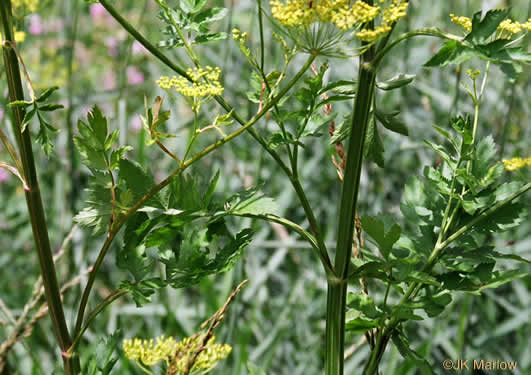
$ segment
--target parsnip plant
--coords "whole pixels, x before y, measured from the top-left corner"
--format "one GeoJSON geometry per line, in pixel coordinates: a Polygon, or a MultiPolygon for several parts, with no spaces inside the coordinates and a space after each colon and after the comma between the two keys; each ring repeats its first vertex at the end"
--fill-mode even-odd
{"type": "MultiPolygon", "coordinates": [[[[157,148],[175,163],[174,171],[158,183],[152,176],[157,170],[146,170],[128,156],[134,147],[116,145],[120,133],[112,128],[101,109],[96,106],[78,124],[78,134],[72,138],[90,175],[87,202],[74,221],[105,238],[82,292],[73,331],[69,331],[63,311],[60,288],[56,278],[31,147],[32,117],[37,117],[41,126],[37,136],[48,155],[52,150],[50,132],[56,131],[42,113],[61,108],[49,101],[53,88],[36,97],[29,76],[19,72],[24,56],[19,55],[13,35],[11,0],[2,1],[0,8],[4,39],[2,45],[9,88],[16,148],[2,131],[2,140],[13,161],[0,164],[18,176],[24,186],[50,314],[67,374],[109,374],[117,361],[108,350],[81,366],[78,355],[83,349],[83,334],[101,311],[122,295],[130,294],[139,307],[150,302],[150,296],[165,287],[184,288],[232,268],[254,237],[251,227],[232,233],[227,222],[232,215],[280,224],[307,241],[321,263],[328,287],[327,293],[324,372],[328,375],[340,375],[344,373],[345,332],[365,335],[370,352],[364,363],[363,375],[376,375],[387,345],[394,344],[405,358],[413,359],[424,372],[433,372],[433,366],[411,348],[404,330],[409,321],[422,320],[419,309],[431,318],[442,313],[456,290],[475,294],[527,275],[521,268],[500,271],[494,267],[499,259],[530,263],[518,255],[504,253],[491,245],[490,236],[520,224],[525,214],[522,197],[531,187],[525,167],[529,159],[501,160],[492,137],[479,138],[480,108],[492,66],[499,66],[509,79],[516,80],[524,65],[531,63],[531,55],[519,44],[531,27],[531,20],[521,23],[509,19],[509,10],[493,10],[468,17],[451,15],[451,20],[463,28],[459,36],[431,27],[396,35],[395,26],[408,14],[408,1],[292,0],[256,1],[259,49],[249,43],[249,32],[235,28],[230,36],[218,30],[217,24],[227,15],[227,9],[210,7],[207,0],[156,1],[163,26],[158,44],[149,41],[117,11],[113,1],[99,0],[108,13],[139,43],[176,76],[163,76],[155,83],[177,102],[186,104],[193,116],[185,149],[173,151],[166,141],[176,135],[166,130],[172,107],[163,97],[146,98],[142,121],[148,144],[157,148]],[[485,63],[482,71],[468,70],[465,86],[475,111],[461,114],[431,128],[443,138],[442,144],[430,138],[426,143],[440,159],[436,166],[426,166],[422,176],[410,176],[402,194],[401,217],[369,216],[357,209],[364,158],[385,169],[383,138],[388,130],[408,137],[409,129],[398,113],[378,104],[379,93],[399,89],[414,82],[415,76],[403,71],[388,80],[378,76],[390,53],[400,42],[419,36],[439,38],[445,43],[424,67],[438,68],[475,59],[485,63]],[[189,168],[238,136],[250,136],[274,162],[295,193],[307,219],[303,222],[281,216],[274,201],[257,186],[222,199],[215,191],[221,170],[209,181],[204,181],[189,168]],[[329,150],[333,162],[321,168],[335,168],[341,188],[334,250],[326,243],[322,223],[300,177],[302,151],[316,142],[329,150]],[[212,65],[198,51],[231,36],[253,77],[247,98],[255,114],[247,119],[223,97],[222,70],[212,65]],[[91,310],[87,310],[94,283],[113,243],[119,247],[116,265],[131,275],[91,310]],[[328,82],[327,75],[339,58],[356,61],[357,76],[328,82]],[[284,65],[271,67],[265,49],[266,23],[274,30],[272,37],[283,51],[284,65]],[[187,66],[169,59],[168,48],[186,55],[187,66]],[[350,103],[351,113],[336,113],[335,104],[350,103]],[[275,131],[259,125],[264,116],[275,121],[275,131]],[[375,298],[374,290],[384,290],[383,298],[375,298]],[[29,88],[26,101],[22,87],[25,81],[29,88]]],[[[159,361],[166,374],[196,374],[208,372],[231,351],[228,345],[215,344],[212,331],[220,322],[234,293],[224,307],[194,336],[178,342],[171,337],[154,340],[128,339],[122,344],[125,355],[148,373],[156,373],[159,361]]]]}

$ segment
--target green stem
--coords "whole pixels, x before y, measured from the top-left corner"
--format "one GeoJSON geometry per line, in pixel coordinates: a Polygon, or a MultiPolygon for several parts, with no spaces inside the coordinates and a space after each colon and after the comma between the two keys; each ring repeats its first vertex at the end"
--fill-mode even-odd
{"type": "Polygon", "coordinates": [[[432,36],[450,40],[462,41],[462,37],[457,36],[452,34],[442,32],[442,31],[436,28],[422,28],[405,33],[401,35],[394,40],[383,48],[381,48],[375,56],[373,60],[374,66],[378,66],[381,62],[386,54],[393,48],[401,42],[409,38],[419,36],[432,36]]]}
{"type": "Polygon", "coordinates": [[[79,6],[78,5],[78,0],[74,0],[66,3],[66,13],[71,21],[67,28],[68,44],[66,49],[67,69],[67,86],[66,84],[67,96],[66,125],[67,131],[67,151],[69,163],[70,184],[69,199],[69,205],[72,215],[75,215],[76,207],[76,203],[79,193],[79,158],[75,152],[73,132],[74,122],[73,117],[74,73],[73,75],[74,65],[75,45],[77,37],[78,15],[79,6]]]}
{"type": "Polygon", "coordinates": [[[335,280],[336,278],[334,270],[328,254],[324,239],[319,229],[317,220],[298,177],[291,175],[289,175],[290,180],[301,203],[310,226],[311,231],[315,237],[318,247],[318,254],[328,279],[331,280],[335,280]]]}
{"type": "MultiPolygon", "coordinates": [[[[57,279],[48,233],[46,219],[37,176],[29,129],[21,132],[25,112],[19,108],[13,108],[14,116],[13,128],[19,150],[22,167],[22,171],[28,187],[25,191],[26,201],[29,213],[35,243],[38,255],[46,298],[53,328],[61,350],[66,351],[71,344],[71,340],[65,318],[61,298],[61,294],[57,279]]],[[[18,58],[13,46],[15,46],[11,18],[11,0],[2,0],[0,4],[0,20],[2,24],[5,41],[2,46],[5,67],[9,90],[10,101],[24,100],[24,93],[20,73],[18,58]]],[[[80,373],[79,358],[63,358],[65,373],[69,375],[80,373]]]]}
{"type": "Polygon", "coordinates": [[[83,326],[84,315],[88,301],[89,296],[95,280],[96,275],[114,238],[129,217],[135,213],[146,201],[159,191],[168,185],[174,178],[182,173],[191,165],[204,157],[234,138],[240,135],[252,126],[270,110],[272,106],[282,98],[302,76],[311,65],[316,56],[310,56],[302,68],[290,82],[280,91],[278,95],[265,105],[262,110],[258,113],[243,126],[234,132],[202,150],[202,151],[185,161],[169,176],[154,187],[120,218],[109,233],[99,253],[95,263],[90,273],[85,287],[82,296],[77,316],[74,332],[74,337],[78,336],[83,326]]]}
{"type": "Polygon", "coordinates": [[[343,375],[345,310],[348,270],[352,249],[356,208],[359,190],[362,165],[364,142],[374,90],[376,74],[371,64],[371,60],[375,52],[371,47],[361,58],[359,72],[358,87],[354,103],[351,135],[349,141],[348,151],[345,172],[339,208],[339,219],[335,263],[335,272],[337,279],[328,281],[328,288],[326,328],[326,356],[325,371],[326,375],[343,375]]]}
{"type": "Polygon", "coordinates": [[[117,289],[103,300],[96,308],[88,314],[87,318],[85,323],[78,334],[74,338],[72,343],[70,347],[66,353],[70,357],[75,351],[83,334],[89,326],[92,321],[100,312],[104,310],[104,308],[122,296],[128,293],[127,290],[121,289],[117,289]]]}

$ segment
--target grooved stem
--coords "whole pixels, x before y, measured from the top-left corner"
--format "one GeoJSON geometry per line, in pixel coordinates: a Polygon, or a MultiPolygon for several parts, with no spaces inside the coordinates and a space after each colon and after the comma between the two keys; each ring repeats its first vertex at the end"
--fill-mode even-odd
{"type": "MultiPolygon", "coordinates": [[[[27,184],[25,195],[34,239],[39,260],[47,304],[55,335],[63,353],[72,345],[64,314],[60,289],[58,283],[48,234],[46,218],[39,187],[31,141],[29,128],[21,132],[25,111],[15,106],[13,110],[14,115],[13,128],[21,160],[23,174],[27,184]]],[[[5,41],[2,46],[4,63],[9,90],[10,101],[24,100],[24,96],[17,54],[14,49],[15,44],[12,31],[11,12],[11,0],[1,0],[0,5],[0,20],[2,24],[5,41]]],[[[65,371],[67,375],[77,374],[80,370],[79,359],[63,357],[65,371]]]]}

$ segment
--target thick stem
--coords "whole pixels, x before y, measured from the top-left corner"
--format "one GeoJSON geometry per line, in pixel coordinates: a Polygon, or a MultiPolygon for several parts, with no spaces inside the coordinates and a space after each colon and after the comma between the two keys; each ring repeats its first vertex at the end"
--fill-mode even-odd
{"type": "MultiPolygon", "coordinates": [[[[54,331],[60,347],[63,352],[67,350],[71,344],[71,340],[67,326],[62,305],[60,288],[57,280],[47,227],[46,218],[39,187],[29,129],[20,132],[24,117],[24,111],[19,108],[13,108],[14,116],[13,128],[19,150],[23,173],[28,187],[25,191],[26,200],[31,222],[34,239],[39,259],[45,294],[54,331]]],[[[21,80],[18,58],[14,49],[15,44],[13,36],[11,18],[11,0],[1,0],[0,5],[0,20],[2,24],[5,41],[2,46],[5,67],[9,90],[10,101],[24,100],[24,93],[21,80]]],[[[64,358],[65,374],[78,374],[80,370],[79,360],[75,358],[64,358]]]]}
{"type": "Polygon", "coordinates": [[[375,84],[375,72],[370,63],[374,51],[370,48],[362,57],[359,70],[358,88],[354,104],[351,135],[349,141],[348,151],[344,178],[340,203],[339,222],[335,262],[335,268],[336,280],[329,280],[328,285],[326,341],[326,361],[325,365],[326,375],[343,375],[345,309],[347,286],[348,270],[352,248],[356,207],[359,189],[363,155],[363,148],[375,84]]]}

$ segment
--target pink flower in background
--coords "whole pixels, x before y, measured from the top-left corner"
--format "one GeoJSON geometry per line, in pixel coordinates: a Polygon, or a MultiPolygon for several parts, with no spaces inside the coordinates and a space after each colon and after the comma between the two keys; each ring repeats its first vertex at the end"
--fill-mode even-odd
{"type": "Polygon", "coordinates": [[[104,90],[112,90],[116,88],[116,76],[114,72],[112,71],[105,71],[103,75],[103,84],[104,90]]]}
{"type": "Polygon", "coordinates": [[[10,175],[8,171],[2,168],[0,168],[0,183],[7,181],[9,179],[10,175]]]}
{"type": "Polygon", "coordinates": [[[90,5],[90,14],[93,20],[95,21],[99,21],[103,20],[106,15],[106,9],[100,4],[94,4],[90,5]]]}
{"type": "Polygon", "coordinates": [[[142,121],[139,115],[135,115],[131,121],[131,130],[132,130],[136,133],[140,131],[142,127],[142,121]]]}
{"type": "Polygon", "coordinates": [[[141,54],[146,55],[148,54],[148,50],[140,43],[136,40],[135,40],[132,45],[132,54],[135,55],[141,54]]]}
{"type": "Polygon", "coordinates": [[[137,67],[133,66],[129,66],[126,71],[127,77],[127,81],[129,85],[136,85],[140,84],[144,82],[144,75],[137,67]]]}
{"type": "Polygon", "coordinates": [[[112,37],[109,37],[104,40],[104,43],[108,50],[108,54],[113,57],[117,56],[118,52],[118,48],[117,50],[118,45],[118,41],[116,38],[112,37]]]}
{"type": "Polygon", "coordinates": [[[42,24],[40,16],[37,14],[33,14],[30,18],[30,23],[28,29],[30,34],[33,35],[39,35],[43,33],[44,31],[43,24],[42,24]]]}

